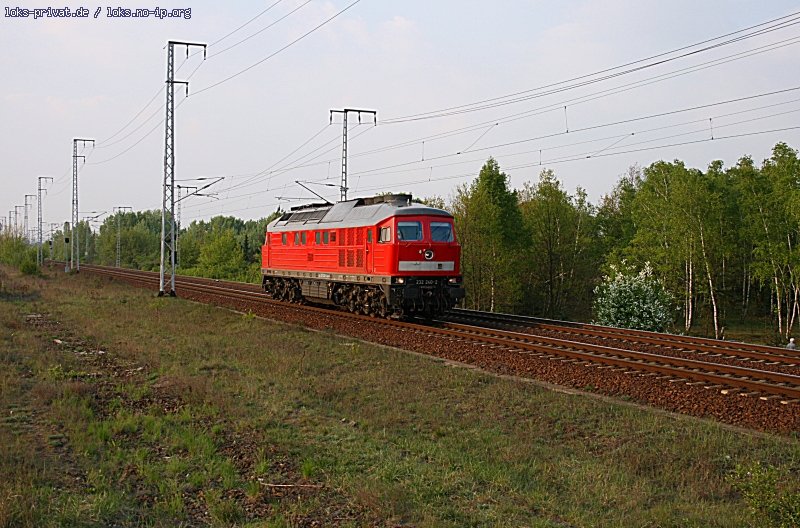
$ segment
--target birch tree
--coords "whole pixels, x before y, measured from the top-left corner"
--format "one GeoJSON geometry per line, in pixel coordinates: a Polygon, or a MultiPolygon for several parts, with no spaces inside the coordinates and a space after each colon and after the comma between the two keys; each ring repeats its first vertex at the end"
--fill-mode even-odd
{"type": "Polygon", "coordinates": [[[492,311],[514,311],[518,306],[520,297],[519,270],[522,225],[516,192],[509,189],[508,177],[491,157],[483,166],[477,178],[470,184],[458,188],[450,206],[455,218],[456,230],[462,245],[462,271],[467,292],[466,305],[471,308],[492,311]]]}

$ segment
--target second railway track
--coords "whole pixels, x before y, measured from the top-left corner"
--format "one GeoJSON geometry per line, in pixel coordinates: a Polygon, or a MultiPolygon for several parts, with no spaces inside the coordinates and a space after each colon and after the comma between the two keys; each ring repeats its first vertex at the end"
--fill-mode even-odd
{"type": "MultiPolygon", "coordinates": [[[[626,334],[621,330],[615,334],[613,330],[568,323],[559,328],[565,337],[557,338],[483,326],[462,324],[449,321],[436,326],[409,322],[379,319],[324,308],[279,302],[266,297],[257,285],[183,276],[177,276],[176,283],[177,290],[224,299],[275,306],[288,310],[312,311],[327,317],[343,318],[364,324],[389,327],[408,332],[462,342],[518,354],[522,360],[553,359],[592,367],[609,368],[616,372],[685,382],[727,394],[735,393],[764,400],[777,400],[784,404],[800,402],[800,375],[702,360],[702,355],[719,355],[769,363],[783,362],[794,366],[794,358],[788,355],[770,356],[756,346],[752,349],[743,344],[716,346],[679,336],[673,341],[663,334],[636,333],[626,334]],[[620,346],[600,345],[566,337],[570,334],[615,339],[618,344],[636,342],[674,349],[697,348],[698,358],[694,359],[628,349],[620,346]]],[[[120,278],[147,287],[157,288],[159,276],[155,273],[95,266],[83,266],[90,273],[120,278]]],[[[518,316],[504,316],[506,324],[532,323],[523,318],[513,321],[518,316]]],[[[470,311],[456,310],[450,319],[463,319],[470,311]]],[[[473,318],[484,316],[482,312],[472,313],[473,318]]],[[[549,329],[557,325],[548,322],[549,329]]]]}

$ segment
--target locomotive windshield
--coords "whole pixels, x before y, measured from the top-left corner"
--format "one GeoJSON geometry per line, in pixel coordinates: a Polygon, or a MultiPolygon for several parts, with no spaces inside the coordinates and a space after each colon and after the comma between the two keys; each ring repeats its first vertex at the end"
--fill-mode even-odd
{"type": "Polygon", "coordinates": [[[451,224],[446,222],[430,222],[431,240],[434,242],[453,242],[453,232],[451,224]]]}
{"type": "Polygon", "coordinates": [[[421,241],[423,238],[421,221],[406,221],[404,222],[398,222],[398,240],[403,241],[421,241]]]}

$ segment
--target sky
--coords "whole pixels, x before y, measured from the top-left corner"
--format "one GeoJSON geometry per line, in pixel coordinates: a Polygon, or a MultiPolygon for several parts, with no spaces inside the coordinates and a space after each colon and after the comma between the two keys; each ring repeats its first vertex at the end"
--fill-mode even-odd
{"type": "MultiPolygon", "coordinates": [[[[356,108],[377,111],[377,126],[369,114],[349,114],[349,198],[391,191],[450,199],[458,186],[472,182],[489,156],[495,158],[515,189],[537,181],[542,169],[551,169],[570,194],[581,187],[596,204],[631,166],[678,159],[703,171],[713,159],[730,166],[746,155],[761,163],[779,140],[800,148],[800,5],[785,0],[594,0],[500,0],[493,2],[434,0],[283,0],[223,2],[176,0],[158,6],[167,10],[191,8],[190,17],[110,17],[109,8],[153,9],[154,2],[124,1],[113,4],[61,1],[57,7],[87,8],[88,18],[15,17],[15,8],[48,8],[48,3],[0,0],[0,216],[5,223],[27,194],[36,194],[40,176],[48,177],[42,202],[44,227],[70,219],[73,138],[96,139],[79,151],[79,207],[82,218],[126,206],[139,210],[160,208],[164,168],[164,116],[167,40],[208,43],[206,59],[194,48],[175,47],[176,80],[189,81],[188,98],[182,85],[175,89],[175,179],[188,189],[220,181],[181,202],[183,224],[222,214],[248,219],[318,199],[295,180],[334,202],[340,196],[342,115],[330,116],[330,109],[356,108]]],[[[29,223],[35,224],[36,204],[29,198],[29,223]]]]}

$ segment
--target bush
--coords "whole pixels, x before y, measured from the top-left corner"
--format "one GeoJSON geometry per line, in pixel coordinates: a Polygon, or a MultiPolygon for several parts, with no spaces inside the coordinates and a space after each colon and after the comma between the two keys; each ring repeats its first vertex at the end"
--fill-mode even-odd
{"type": "Polygon", "coordinates": [[[28,245],[26,241],[20,236],[8,235],[0,235],[0,262],[17,268],[24,273],[29,275],[38,274],[39,270],[36,261],[36,249],[28,245]]]}
{"type": "Polygon", "coordinates": [[[787,471],[770,466],[763,466],[757,463],[746,465],[738,465],[728,478],[729,483],[742,495],[754,517],[757,526],[780,528],[787,528],[800,526],[800,491],[797,487],[797,480],[791,478],[787,471]],[[794,482],[794,486],[790,486],[789,482],[794,482]]]}
{"type": "Polygon", "coordinates": [[[652,268],[647,262],[643,269],[637,272],[623,262],[621,267],[612,266],[610,275],[605,276],[603,283],[594,290],[596,296],[593,306],[596,324],[618,327],[654,331],[663,331],[672,323],[671,306],[671,298],[661,282],[653,276],[652,268]]]}
{"type": "Polygon", "coordinates": [[[30,259],[26,259],[20,264],[19,268],[22,273],[28,275],[39,275],[39,268],[36,262],[30,259]]]}

